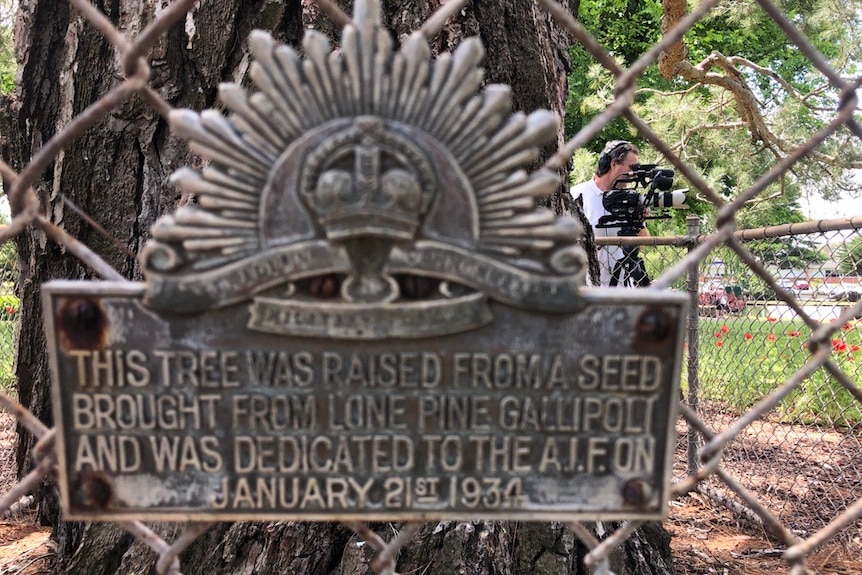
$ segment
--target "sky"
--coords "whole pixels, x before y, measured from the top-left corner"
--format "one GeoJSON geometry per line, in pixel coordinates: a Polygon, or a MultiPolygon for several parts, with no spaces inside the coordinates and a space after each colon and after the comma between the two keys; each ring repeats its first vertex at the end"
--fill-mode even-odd
{"type": "MultiPolygon", "coordinates": [[[[862,195],[856,198],[845,197],[833,202],[828,202],[822,199],[816,190],[804,190],[800,202],[803,213],[811,220],[829,219],[843,217],[849,217],[862,215],[862,195]]],[[[862,170],[854,170],[854,177],[857,184],[857,190],[862,190],[862,170]]]]}
{"type": "Polygon", "coordinates": [[[811,194],[809,198],[802,197],[800,201],[803,213],[810,219],[817,220],[862,215],[862,198],[843,198],[835,202],[828,202],[819,197],[815,197],[817,194],[811,194]]]}

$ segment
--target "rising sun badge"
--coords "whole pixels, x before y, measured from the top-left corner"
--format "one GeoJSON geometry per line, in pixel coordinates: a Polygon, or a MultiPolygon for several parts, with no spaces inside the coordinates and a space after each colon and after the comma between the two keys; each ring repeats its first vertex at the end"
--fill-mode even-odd
{"type": "Polygon", "coordinates": [[[304,57],[259,30],[251,35],[253,93],[234,83],[220,86],[220,99],[228,112],[177,110],[170,115],[171,128],[209,163],[203,170],[181,169],[172,176],[173,183],[198,201],[158,220],[142,256],[149,307],[191,313],[250,302],[249,329],[279,334],[354,339],[416,338],[465,332],[493,322],[491,301],[532,310],[571,313],[585,307],[578,287],[583,284],[585,255],[576,244],[582,229],[572,220],[536,206],[536,200],[550,196],[561,184],[559,175],[544,168],[530,171],[543,145],[555,142],[559,119],[549,111],[513,115],[510,87],[483,84],[483,50],[479,39],[466,39],[455,52],[433,58],[427,40],[417,32],[396,51],[388,32],[369,22],[345,27],[340,49],[333,49],[324,35],[308,30],[302,43],[304,57]]]}

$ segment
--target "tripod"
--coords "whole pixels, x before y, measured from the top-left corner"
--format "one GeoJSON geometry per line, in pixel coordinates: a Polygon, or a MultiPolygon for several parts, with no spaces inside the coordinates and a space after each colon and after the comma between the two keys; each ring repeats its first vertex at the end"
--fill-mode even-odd
{"type": "MultiPolygon", "coordinates": [[[[651,281],[646,271],[644,261],[640,258],[638,246],[622,246],[622,257],[617,260],[611,272],[610,287],[622,286],[627,287],[649,287],[651,281]]],[[[622,225],[617,233],[618,237],[634,237],[638,235],[644,222],[640,221],[633,225],[630,221],[622,225]]]]}
{"type": "MultiPolygon", "coordinates": [[[[626,287],[647,287],[651,284],[651,280],[647,274],[643,260],[639,257],[639,248],[636,246],[622,246],[623,256],[616,263],[611,274],[610,286],[615,287],[619,285],[626,287]]],[[[623,236],[622,231],[618,235],[623,236]]]]}

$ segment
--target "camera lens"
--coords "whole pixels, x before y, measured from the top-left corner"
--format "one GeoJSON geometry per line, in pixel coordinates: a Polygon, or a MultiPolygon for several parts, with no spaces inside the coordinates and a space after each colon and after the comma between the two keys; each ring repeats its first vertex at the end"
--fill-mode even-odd
{"type": "Polygon", "coordinates": [[[654,193],[651,205],[651,207],[662,208],[674,208],[678,209],[687,208],[686,203],[686,190],[676,190],[674,191],[654,193]]]}

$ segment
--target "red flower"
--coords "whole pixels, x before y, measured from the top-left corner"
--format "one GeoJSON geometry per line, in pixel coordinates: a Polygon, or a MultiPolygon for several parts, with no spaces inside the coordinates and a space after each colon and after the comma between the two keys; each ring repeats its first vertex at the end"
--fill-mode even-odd
{"type": "Polygon", "coordinates": [[[800,336],[800,332],[798,331],[790,331],[786,334],[791,337],[796,337],[800,336]]]}
{"type": "Polygon", "coordinates": [[[772,342],[776,341],[776,337],[774,334],[770,333],[766,335],[767,340],[768,340],[772,342]]]}
{"type": "Polygon", "coordinates": [[[847,349],[847,345],[845,341],[843,340],[838,339],[834,339],[832,340],[832,344],[833,350],[834,350],[839,352],[844,351],[847,349]]]}
{"type": "Polygon", "coordinates": [[[746,333],[744,337],[746,340],[750,340],[753,339],[753,335],[749,332],[747,333],[746,333]]]}
{"type": "Polygon", "coordinates": [[[842,327],[842,330],[844,331],[848,331],[853,328],[852,327],[850,323],[844,323],[842,327]]]}
{"type": "Polygon", "coordinates": [[[721,333],[727,333],[731,330],[730,329],[727,325],[723,324],[720,328],[721,333]]]}
{"type": "Polygon", "coordinates": [[[777,318],[770,316],[768,318],[767,316],[767,321],[774,323],[778,321],[778,318],[777,318]]]}
{"type": "Polygon", "coordinates": [[[716,342],[716,346],[718,347],[722,347],[723,345],[723,341],[721,340],[717,340],[716,342]]]}
{"type": "Polygon", "coordinates": [[[855,344],[849,346],[848,351],[851,352],[857,352],[860,350],[860,346],[855,344]]]}
{"type": "Polygon", "coordinates": [[[719,331],[714,332],[714,334],[715,338],[720,338],[722,335],[723,334],[719,331]]]}

